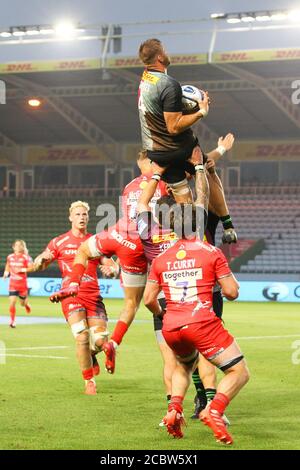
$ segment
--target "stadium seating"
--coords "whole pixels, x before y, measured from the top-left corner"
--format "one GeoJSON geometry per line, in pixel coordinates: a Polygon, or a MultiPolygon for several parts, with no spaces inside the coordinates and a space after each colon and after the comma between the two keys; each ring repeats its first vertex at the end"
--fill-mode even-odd
{"type": "MultiPolygon", "coordinates": [[[[239,239],[257,239],[264,238],[266,246],[262,253],[256,256],[254,260],[249,260],[246,265],[241,266],[241,272],[246,273],[300,273],[300,201],[299,194],[286,194],[244,195],[237,194],[227,197],[231,214],[239,239]]],[[[220,243],[221,231],[219,226],[217,241],[220,243]]]]}
{"type": "Polygon", "coordinates": [[[118,199],[114,200],[96,197],[91,198],[83,195],[79,192],[72,197],[25,198],[27,199],[8,198],[0,198],[0,218],[1,222],[0,239],[0,270],[3,271],[7,255],[12,252],[11,246],[14,239],[24,239],[29,250],[29,254],[33,257],[40,253],[51,239],[57,235],[69,230],[70,226],[68,219],[68,210],[70,203],[76,200],[83,200],[88,202],[91,207],[89,229],[91,233],[95,233],[97,224],[101,217],[96,217],[96,210],[100,203],[111,203],[118,204],[118,199]]]}
{"type": "MultiPolygon", "coordinates": [[[[239,239],[265,240],[265,250],[239,269],[244,273],[300,273],[300,199],[298,194],[274,194],[256,195],[234,194],[227,197],[233,221],[237,231],[239,239]]],[[[11,198],[0,198],[0,216],[1,220],[0,243],[0,267],[3,271],[6,255],[11,252],[11,243],[17,238],[24,239],[27,243],[30,254],[34,257],[43,249],[51,238],[69,229],[68,214],[68,208],[71,202],[78,199],[87,200],[91,207],[89,228],[92,233],[96,232],[96,226],[100,218],[96,214],[96,208],[102,203],[111,203],[118,207],[118,198],[90,197],[81,193],[79,189],[77,194],[65,197],[59,196],[27,198],[23,199],[11,198]]],[[[222,231],[220,223],[217,234],[217,244],[220,244],[222,231]]]]}

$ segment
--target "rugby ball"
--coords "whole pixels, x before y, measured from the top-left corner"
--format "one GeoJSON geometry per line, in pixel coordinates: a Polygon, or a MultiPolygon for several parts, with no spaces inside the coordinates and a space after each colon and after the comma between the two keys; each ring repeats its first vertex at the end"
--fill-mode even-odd
{"type": "Polygon", "coordinates": [[[204,100],[205,95],[203,91],[194,86],[190,85],[184,85],[180,88],[182,88],[182,112],[185,114],[190,114],[195,112],[199,110],[198,101],[196,100],[204,100]]]}

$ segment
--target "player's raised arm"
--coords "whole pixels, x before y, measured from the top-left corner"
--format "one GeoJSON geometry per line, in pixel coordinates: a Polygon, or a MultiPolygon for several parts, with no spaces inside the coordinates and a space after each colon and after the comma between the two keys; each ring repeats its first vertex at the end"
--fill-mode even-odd
{"type": "Polygon", "coordinates": [[[231,150],[234,144],[235,138],[233,134],[232,133],[228,133],[224,138],[220,137],[218,140],[218,144],[217,148],[216,148],[208,153],[207,152],[207,157],[214,160],[216,163],[227,151],[231,150]]]}
{"type": "Polygon", "coordinates": [[[209,186],[208,181],[206,175],[205,168],[203,164],[203,156],[201,151],[199,147],[195,147],[190,161],[194,164],[195,168],[196,177],[195,178],[195,186],[196,196],[195,205],[199,207],[203,207],[207,214],[208,209],[209,195],[209,186]]]}
{"type": "Polygon", "coordinates": [[[151,166],[153,174],[150,180],[146,186],[143,190],[138,202],[137,209],[137,213],[139,214],[143,212],[147,212],[151,210],[149,204],[154,195],[161,177],[166,169],[161,167],[153,161],[151,166]]]}

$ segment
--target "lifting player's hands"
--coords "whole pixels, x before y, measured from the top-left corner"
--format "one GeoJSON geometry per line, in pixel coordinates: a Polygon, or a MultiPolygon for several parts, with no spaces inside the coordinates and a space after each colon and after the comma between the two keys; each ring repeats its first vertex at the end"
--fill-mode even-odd
{"type": "Polygon", "coordinates": [[[235,138],[233,134],[232,133],[228,133],[225,137],[220,137],[218,141],[218,146],[223,146],[227,152],[228,151],[231,150],[234,144],[235,138]]]}
{"type": "Polygon", "coordinates": [[[59,291],[52,294],[49,298],[52,303],[56,303],[60,302],[66,298],[71,297],[76,297],[78,294],[79,288],[79,284],[75,283],[71,283],[68,287],[64,288],[59,291]]]}
{"type": "Polygon", "coordinates": [[[162,167],[160,166],[156,163],[152,161],[151,164],[152,173],[154,174],[163,175],[164,172],[166,171],[167,167],[162,167]]]}
{"type": "Polygon", "coordinates": [[[194,147],[191,158],[188,160],[194,165],[203,164],[203,155],[201,150],[199,146],[197,145],[198,146],[194,147]]]}
{"type": "Polygon", "coordinates": [[[204,92],[204,97],[201,101],[201,99],[197,100],[198,102],[199,109],[204,111],[203,117],[204,117],[208,114],[210,105],[211,104],[211,100],[209,96],[207,91],[204,92]]]}
{"type": "Polygon", "coordinates": [[[205,167],[208,172],[208,173],[213,174],[215,173],[216,166],[215,162],[213,158],[208,158],[206,163],[205,167]]]}

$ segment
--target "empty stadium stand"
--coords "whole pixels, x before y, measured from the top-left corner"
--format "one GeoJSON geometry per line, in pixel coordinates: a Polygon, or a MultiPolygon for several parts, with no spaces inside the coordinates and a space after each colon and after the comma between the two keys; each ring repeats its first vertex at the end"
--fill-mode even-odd
{"type": "MultiPolygon", "coordinates": [[[[241,273],[300,273],[300,199],[299,194],[232,194],[227,197],[233,221],[240,239],[265,240],[265,247],[263,251],[240,268],[241,273]]],[[[71,202],[79,199],[88,201],[91,207],[89,229],[93,234],[100,219],[100,214],[96,215],[96,210],[99,204],[110,203],[118,207],[118,197],[90,196],[78,190],[71,195],[67,192],[65,197],[60,193],[42,197],[12,198],[0,198],[0,218],[1,222],[0,241],[0,269],[3,270],[6,257],[11,251],[11,242],[17,238],[26,239],[30,254],[34,257],[43,249],[51,238],[69,229],[68,216],[68,208],[71,202]]],[[[222,230],[219,223],[217,238],[217,244],[220,244],[222,230]]]]}
{"type": "MultiPolygon", "coordinates": [[[[265,249],[258,255],[240,268],[241,273],[300,273],[300,199],[299,194],[277,194],[252,195],[237,194],[227,197],[234,224],[240,239],[258,239],[263,238],[265,242],[265,249]]],[[[221,232],[219,227],[217,240],[220,242],[220,238],[221,232]]]]}
{"type": "Polygon", "coordinates": [[[25,239],[30,254],[33,258],[42,251],[50,240],[56,236],[69,230],[70,226],[68,219],[68,208],[73,200],[83,200],[88,202],[90,206],[90,218],[89,229],[91,233],[95,233],[100,217],[96,215],[97,208],[100,204],[113,202],[114,206],[118,206],[118,199],[109,199],[102,197],[88,197],[84,194],[78,192],[72,196],[61,196],[25,198],[0,198],[0,218],[1,222],[0,239],[0,270],[3,271],[7,255],[12,252],[11,246],[14,239],[25,239]]]}

